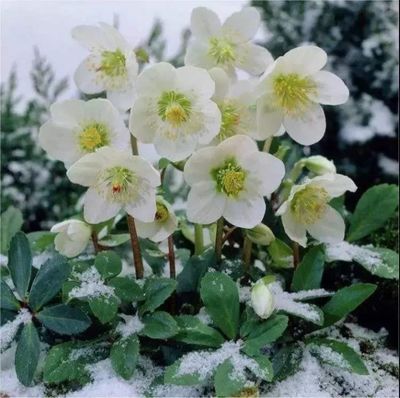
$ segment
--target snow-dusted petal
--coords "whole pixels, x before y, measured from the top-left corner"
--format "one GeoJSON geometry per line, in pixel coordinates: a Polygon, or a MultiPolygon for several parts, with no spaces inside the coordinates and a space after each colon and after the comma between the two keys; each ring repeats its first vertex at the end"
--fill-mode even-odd
{"type": "Polygon", "coordinates": [[[338,197],[342,195],[347,191],[354,192],[358,189],[352,179],[344,175],[331,173],[332,174],[314,178],[312,182],[322,187],[327,191],[328,195],[332,198],[338,197]]]}
{"type": "Polygon", "coordinates": [[[125,111],[131,108],[134,102],[134,92],[135,92],[133,87],[130,87],[122,91],[107,91],[107,98],[112,102],[115,107],[121,111],[125,111]]]}
{"type": "Polygon", "coordinates": [[[218,102],[218,101],[222,101],[226,96],[228,92],[230,84],[230,80],[228,76],[222,68],[216,67],[209,70],[209,73],[215,84],[215,90],[212,99],[218,102]]]}
{"type": "Polygon", "coordinates": [[[345,225],[344,221],[342,217],[336,210],[329,206],[328,205],[324,214],[320,220],[314,224],[307,226],[308,232],[316,239],[321,242],[328,243],[337,243],[343,241],[345,234],[345,225]]]}
{"type": "Polygon", "coordinates": [[[222,27],[222,32],[226,35],[236,43],[246,42],[252,39],[255,35],[259,27],[261,18],[259,12],[253,7],[245,7],[240,11],[234,13],[225,20],[222,27]]]}
{"type": "Polygon", "coordinates": [[[282,125],[283,119],[283,114],[281,110],[271,105],[271,99],[267,96],[263,96],[258,99],[257,104],[257,121],[258,139],[264,139],[273,136],[278,133],[282,125]]]}
{"type": "Polygon", "coordinates": [[[250,74],[255,76],[260,75],[264,72],[269,65],[273,62],[273,58],[269,51],[263,47],[250,43],[246,43],[241,45],[237,47],[238,58],[237,67],[244,70],[250,74]]]}
{"type": "Polygon", "coordinates": [[[214,183],[210,181],[208,182],[200,182],[193,185],[188,195],[187,204],[187,214],[188,220],[195,223],[208,224],[212,223],[218,220],[223,214],[226,201],[226,197],[224,195],[217,192],[214,183]]]}
{"type": "Polygon", "coordinates": [[[243,228],[252,228],[261,222],[264,216],[266,208],[265,202],[262,196],[258,195],[254,196],[249,195],[242,198],[234,199],[228,199],[224,210],[223,215],[226,220],[233,225],[243,228]]]}
{"type": "Polygon", "coordinates": [[[218,166],[222,162],[218,155],[218,149],[215,147],[208,147],[199,150],[192,155],[188,160],[185,165],[184,172],[184,176],[185,180],[189,185],[193,185],[199,182],[204,182],[210,180],[210,171],[218,166]]]}
{"type": "Polygon", "coordinates": [[[296,222],[291,214],[290,209],[282,215],[282,222],[286,233],[290,239],[300,244],[301,246],[306,247],[307,242],[306,231],[305,227],[303,225],[296,222]]]}
{"type": "Polygon", "coordinates": [[[50,106],[50,113],[52,118],[57,124],[61,124],[70,127],[76,127],[80,121],[84,118],[85,114],[84,107],[85,102],[82,100],[66,100],[55,103],[50,106]]]}
{"type": "Polygon", "coordinates": [[[157,132],[159,125],[159,119],[158,115],[154,113],[155,106],[155,102],[153,98],[149,97],[141,97],[136,100],[131,110],[129,122],[129,128],[133,136],[137,137],[141,142],[146,143],[152,143],[157,132]]]}
{"type": "Polygon", "coordinates": [[[97,192],[94,188],[89,188],[85,195],[84,200],[84,218],[88,223],[95,224],[108,220],[115,216],[121,208],[120,204],[113,202],[107,201],[101,196],[97,192]]]}
{"type": "Polygon", "coordinates": [[[283,56],[284,60],[284,69],[286,73],[297,73],[305,75],[310,75],[315,73],[322,69],[326,64],[327,60],[327,56],[326,52],[322,49],[316,46],[309,45],[305,45],[293,49],[289,51],[283,56]]]}
{"type": "Polygon", "coordinates": [[[150,191],[145,194],[143,198],[139,202],[129,203],[124,206],[126,212],[136,219],[143,222],[150,222],[154,221],[155,213],[156,215],[156,200],[155,191],[150,191]]]}
{"type": "Polygon", "coordinates": [[[262,152],[257,152],[250,155],[242,161],[243,168],[249,172],[249,177],[257,188],[257,192],[264,196],[268,196],[279,187],[285,174],[285,166],[281,160],[268,153],[262,152]]]}
{"type": "Polygon", "coordinates": [[[95,152],[86,155],[73,164],[67,171],[67,176],[71,182],[84,186],[90,186],[95,184],[97,177],[101,171],[103,167],[103,159],[97,154],[100,152],[95,152]]]}
{"type": "Polygon", "coordinates": [[[315,95],[311,93],[310,98],[312,100],[319,103],[329,105],[339,105],[344,103],[348,100],[349,96],[349,90],[341,78],[330,72],[326,71],[319,71],[312,76],[313,81],[317,84],[317,91],[315,95]]]}
{"type": "Polygon", "coordinates": [[[258,152],[258,148],[257,145],[253,139],[245,135],[238,135],[231,137],[222,142],[219,146],[220,153],[224,153],[226,156],[233,157],[241,164],[241,160],[246,158],[252,154],[258,152]]]}
{"type": "Polygon", "coordinates": [[[306,112],[300,116],[296,117],[285,115],[283,120],[283,124],[290,137],[297,142],[303,145],[311,145],[316,143],[322,139],[326,129],[326,121],[324,112],[322,108],[319,104],[313,104],[308,107],[306,112]]]}
{"type": "Polygon", "coordinates": [[[198,7],[193,9],[191,16],[191,30],[193,35],[204,40],[208,39],[212,36],[219,34],[221,29],[221,23],[216,13],[209,9],[204,7],[198,7]]]}
{"type": "Polygon", "coordinates": [[[176,78],[176,71],[174,67],[170,64],[166,62],[161,62],[154,65],[143,71],[138,77],[136,83],[136,91],[139,96],[158,96],[161,92],[171,90],[173,89],[175,84],[176,78]]]}
{"type": "Polygon", "coordinates": [[[200,40],[194,39],[188,44],[184,60],[184,65],[191,65],[199,67],[202,67],[206,69],[210,69],[216,65],[215,61],[209,56],[208,51],[208,44],[200,40]]]}
{"type": "Polygon", "coordinates": [[[80,90],[87,94],[95,94],[100,92],[104,90],[104,85],[101,81],[97,76],[95,71],[88,67],[89,61],[88,57],[81,62],[74,74],[74,79],[75,83],[80,90]]]}
{"type": "Polygon", "coordinates": [[[185,66],[177,69],[176,80],[176,87],[179,92],[184,92],[185,94],[189,94],[193,98],[199,97],[210,98],[214,93],[215,88],[215,84],[209,73],[204,69],[193,66],[185,66]]]}

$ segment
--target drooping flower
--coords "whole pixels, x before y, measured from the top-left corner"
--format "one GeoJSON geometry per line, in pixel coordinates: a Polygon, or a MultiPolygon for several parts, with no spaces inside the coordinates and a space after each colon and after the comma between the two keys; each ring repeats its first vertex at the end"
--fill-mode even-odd
{"type": "Polygon", "coordinates": [[[139,221],[148,222],[153,221],[156,213],[156,187],[160,185],[160,176],[150,163],[139,156],[133,156],[127,151],[120,151],[110,147],[103,147],[93,153],[86,155],[76,162],[67,172],[68,178],[73,182],[89,188],[84,197],[84,219],[91,224],[96,224],[114,217],[122,209],[139,221]]]}
{"type": "Polygon", "coordinates": [[[259,279],[253,286],[251,290],[251,303],[254,310],[257,315],[262,318],[265,319],[269,318],[273,312],[275,308],[274,298],[269,288],[267,283],[265,283],[263,279],[259,279]]]}
{"type": "Polygon", "coordinates": [[[290,238],[305,247],[307,243],[306,231],[318,241],[326,243],[336,243],[344,240],[345,230],[345,224],[341,215],[329,205],[331,199],[341,196],[347,191],[355,192],[357,188],[353,181],[348,177],[343,175],[330,173],[307,180],[303,184],[293,186],[287,200],[281,205],[276,214],[282,216],[282,221],[285,231],[290,238]]]}
{"type": "Polygon", "coordinates": [[[64,162],[67,168],[76,161],[86,154],[93,152],[97,149],[106,146],[110,146],[122,149],[128,148],[129,142],[129,132],[116,108],[107,99],[94,99],[86,102],[81,100],[67,100],[53,104],[50,108],[51,119],[44,124],[40,129],[39,136],[39,145],[53,158],[64,162]]]}
{"type": "Polygon", "coordinates": [[[89,56],[83,60],[75,72],[74,79],[77,86],[80,90],[87,94],[95,94],[103,91],[107,91],[107,98],[119,109],[124,111],[128,109],[132,106],[134,98],[134,83],[138,73],[138,65],[135,52],[122,35],[113,27],[101,22],[99,27],[95,26],[88,26],[84,25],[75,27],[72,31],[72,37],[89,50],[90,52],[89,56]]]}
{"type": "Polygon", "coordinates": [[[146,222],[136,221],[136,226],[138,235],[142,238],[148,238],[155,242],[160,242],[164,240],[169,236],[176,230],[178,223],[177,218],[174,213],[174,212],[169,203],[165,201],[162,197],[158,196],[156,199],[156,213],[153,222],[146,222]]]}
{"type": "Polygon", "coordinates": [[[235,68],[243,70],[252,75],[259,75],[264,72],[268,65],[272,63],[273,59],[270,53],[264,48],[250,42],[255,35],[260,25],[260,14],[255,8],[247,7],[238,12],[234,13],[222,24],[217,15],[209,9],[203,7],[199,7],[192,10],[191,21],[191,30],[193,37],[187,48],[185,59],[185,64],[210,69],[217,66],[223,68],[231,77],[235,75],[235,68]]]}
{"type": "Polygon", "coordinates": [[[221,116],[217,106],[211,99],[215,85],[209,74],[203,69],[189,66],[176,69],[170,64],[162,62],[144,71],[138,78],[136,87],[138,96],[131,111],[130,122],[130,129],[133,135],[145,143],[154,143],[157,152],[162,156],[174,161],[182,160],[189,156],[200,145],[206,145],[218,134],[221,121],[221,116]]]}
{"type": "Polygon", "coordinates": [[[187,214],[189,221],[202,224],[209,224],[215,222],[222,216],[233,225],[244,228],[253,228],[262,221],[266,208],[263,196],[268,196],[279,187],[285,172],[283,162],[268,153],[258,151],[257,145],[249,136],[237,135],[226,140],[215,147],[209,147],[198,150],[187,162],[184,171],[184,178],[191,187],[188,197],[187,208],[187,214]]]}
{"type": "Polygon", "coordinates": [[[89,242],[91,234],[91,227],[83,221],[72,219],[54,225],[51,229],[51,232],[57,233],[54,241],[56,250],[63,255],[70,258],[78,255],[85,250],[89,242]]]}
{"type": "Polygon", "coordinates": [[[258,88],[260,95],[257,105],[257,112],[258,122],[265,132],[271,136],[277,133],[283,126],[293,140],[303,145],[311,145],[319,141],[325,133],[326,123],[324,112],[320,104],[331,105],[338,105],[346,102],[349,95],[349,90],[341,79],[331,72],[321,70],[327,62],[327,54],[321,48],[314,46],[302,46],[291,50],[283,56],[278,58],[266,71],[262,77],[258,88]]]}
{"type": "Polygon", "coordinates": [[[329,173],[336,173],[336,168],[333,162],[334,161],[329,160],[323,156],[319,155],[315,155],[309,157],[304,160],[306,168],[317,175],[323,175],[329,173]]]}

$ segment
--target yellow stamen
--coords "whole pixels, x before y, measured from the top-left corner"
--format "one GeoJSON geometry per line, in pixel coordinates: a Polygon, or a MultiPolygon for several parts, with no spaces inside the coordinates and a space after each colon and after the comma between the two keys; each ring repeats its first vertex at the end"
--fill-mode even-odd
{"type": "Polygon", "coordinates": [[[79,144],[81,148],[84,152],[92,152],[96,149],[109,144],[108,133],[107,128],[103,125],[96,123],[87,126],[79,135],[79,144]]]}

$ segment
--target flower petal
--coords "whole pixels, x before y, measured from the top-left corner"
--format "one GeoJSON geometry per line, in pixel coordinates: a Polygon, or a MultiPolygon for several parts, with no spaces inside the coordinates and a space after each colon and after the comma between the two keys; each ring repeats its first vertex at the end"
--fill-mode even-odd
{"type": "Polygon", "coordinates": [[[324,188],[327,192],[330,197],[333,198],[341,196],[347,191],[354,192],[357,190],[357,186],[352,179],[346,176],[339,174],[329,174],[331,175],[326,175],[312,179],[312,183],[314,183],[324,188]]]}
{"type": "Polygon", "coordinates": [[[198,38],[205,40],[211,37],[220,33],[221,27],[221,23],[216,13],[209,9],[204,7],[198,7],[193,9],[191,16],[191,28],[192,34],[198,38]]]}
{"type": "Polygon", "coordinates": [[[349,90],[341,78],[330,72],[326,71],[320,71],[315,73],[312,77],[317,86],[317,94],[309,96],[314,101],[322,104],[333,105],[339,105],[344,103],[348,100],[349,96],[349,90]]]}
{"type": "Polygon", "coordinates": [[[103,197],[100,196],[94,188],[89,188],[85,195],[84,200],[84,218],[88,223],[93,224],[97,224],[104,221],[109,220],[117,214],[121,208],[120,204],[113,202],[106,201],[103,197]]]}
{"type": "Polygon", "coordinates": [[[239,199],[227,199],[225,209],[223,213],[223,217],[231,224],[242,228],[252,228],[261,223],[265,213],[266,207],[265,202],[262,196],[258,196],[248,195],[250,196],[239,199]]]}
{"type": "Polygon", "coordinates": [[[327,61],[327,55],[325,51],[319,47],[311,45],[305,45],[293,49],[289,51],[283,56],[284,68],[285,72],[288,73],[292,72],[307,75],[313,74],[317,72],[322,69],[325,65],[327,61]]]}
{"type": "Polygon", "coordinates": [[[88,240],[80,241],[74,241],[70,239],[67,234],[62,232],[57,235],[54,240],[55,248],[58,252],[67,257],[71,258],[76,256],[83,252],[88,244],[88,240]]]}
{"type": "Polygon", "coordinates": [[[103,167],[103,158],[99,156],[99,151],[85,155],[81,158],[70,167],[67,171],[67,176],[71,182],[84,186],[91,186],[95,184],[98,174],[102,171],[103,167]]]}
{"type": "Polygon", "coordinates": [[[158,233],[161,227],[161,224],[154,221],[150,222],[144,222],[137,220],[135,220],[136,229],[139,237],[144,238],[151,238],[158,233]]]}
{"type": "Polygon", "coordinates": [[[100,92],[104,90],[104,86],[98,78],[94,70],[90,69],[88,66],[89,61],[87,57],[86,59],[81,62],[74,74],[74,79],[75,83],[79,89],[83,92],[87,94],[95,94],[100,92]]]}
{"type": "Polygon", "coordinates": [[[191,65],[204,68],[209,69],[216,66],[216,62],[209,56],[208,51],[208,44],[202,41],[196,39],[192,39],[189,43],[187,47],[184,62],[185,65],[191,65]]]}
{"type": "Polygon", "coordinates": [[[238,59],[236,66],[240,69],[244,70],[250,74],[256,76],[260,75],[266,70],[269,65],[273,63],[273,58],[269,51],[263,47],[250,43],[246,43],[241,45],[237,47],[238,59]]]}
{"type": "Polygon", "coordinates": [[[170,90],[174,88],[176,79],[176,71],[174,67],[170,64],[166,62],[161,62],[144,70],[138,77],[136,83],[136,91],[138,96],[157,96],[164,91],[170,90]]]}
{"type": "Polygon", "coordinates": [[[211,177],[210,170],[211,170],[219,165],[221,161],[218,155],[218,149],[215,147],[208,147],[199,150],[194,153],[188,160],[185,165],[184,170],[184,177],[187,184],[191,186],[197,183],[202,182],[210,181],[211,177]]]}
{"type": "Polygon", "coordinates": [[[221,101],[225,98],[228,93],[230,84],[230,80],[228,76],[225,71],[221,68],[217,67],[215,67],[211,69],[210,68],[209,73],[215,84],[215,90],[212,99],[216,101],[221,101]]]}
{"type": "Polygon", "coordinates": [[[200,182],[193,185],[188,195],[187,204],[187,216],[188,220],[194,223],[206,224],[210,224],[218,220],[223,214],[226,201],[226,197],[216,191],[214,182],[200,182]]]}
{"type": "Polygon", "coordinates": [[[306,247],[307,244],[306,229],[302,224],[296,222],[291,214],[290,210],[282,215],[281,219],[286,233],[290,239],[300,244],[301,246],[306,247]]]}
{"type": "Polygon", "coordinates": [[[55,123],[64,125],[70,127],[76,127],[85,115],[84,107],[85,103],[83,100],[67,100],[63,101],[60,101],[51,105],[50,108],[50,112],[52,119],[55,123]]]}
{"type": "Polygon", "coordinates": [[[187,93],[193,98],[203,97],[208,99],[211,98],[214,93],[215,88],[215,84],[209,73],[204,69],[193,66],[183,66],[185,67],[178,68],[176,72],[176,89],[180,92],[187,93]]]}
{"type": "Polygon", "coordinates": [[[253,139],[245,135],[237,135],[227,139],[218,145],[220,156],[220,161],[224,163],[225,157],[234,157],[240,164],[243,158],[244,160],[249,156],[258,152],[258,148],[257,145],[253,139]]]}
{"type": "Polygon", "coordinates": [[[138,176],[149,182],[150,185],[154,188],[160,185],[161,183],[160,173],[145,159],[138,156],[132,156],[129,160],[129,168],[138,176]]]}
{"type": "Polygon", "coordinates": [[[140,97],[135,101],[130,113],[129,128],[133,136],[137,137],[141,142],[146,143],[152,143],[159,127],[160,119],[157,114],[154,113],[155,102],[153,98],[147,97],[140,97]]]}
{"type": "Polygon", "coordinates": [[[168,131],[166,126],[165,128],[166,130],[158,134],[154,139],[154,146],[158,154],[172,161],[180,161],[185,159],[193,153],[196,147],[197,141],[193,136],[186,136],[177,133],[176,137],[172,138],[168,136],[168,131]]]}
{"type": "Polygon", "coordinates": [[[141,201],[137,202],[127,203],[124,207],[127,213],[136,219],[143,222],[150,222],[154,221],[155,216],[156,212],[156,199],[155,190],[151,190],[145,194],[141,201]]]}
{"type": "Polygon", "coordinates": [[[90,50],[101,48],[105,49],[108,43],[107,37],[105,32],[100,27],[94,26],[84,25],[80,25],[72,29],[71,33],[72,37],[85,47],[90,50]]]}
{"type": "Polygon", "coordinates": [[[232,14],[232,15],[227,18],[222,27],[222,30],[224,34],[234,41],[234,43],[240,43],[248,41],[252,39],[255,35],[259,27],[261,18],[259,13],[256,8],[252,7],[246,7],[241,10],[232,14]]]}
{"type": "Polygon", "coordinates": [[[342,217],[336,210],[329,206],[328,206],[324,214],[320,220],[314,224],[307,227],[308,232],[316,239],[321,242],[328,243],[337,243],[343,241],[345,234],[345,225],[344,221],[342,217]]]}
{"type": "Polygon", "coordinates": [[[290,137],[297,142],[303,145],[311,145],[316,143],[322,139],[326,129],[326,121],[323,109],[319,104],[311,104],[308,108],[305,114],[299,117],[284,116],[283,124],[290,137]]]}
{"type": "Polygon", "coordinates": [[[257,121],[258,139],[266,139],[277,134],[280,130],[283,120],[283,114],[281,110],[276,108],[272,106],[269,96],[266,95],[261,97],[257,100],[257,121]]]}
{"type": "Polygon", "coordinates": [[[123,91],[107,91],[107,98],[112,102],[115,107],[121,111],[125,111],[130,109],[132,106],[134,102],[134,87],[130,87],[123,91]]]}
{"type": "Polygon", "coordinates": [[[216,103],[210,100],[202,101],[200,111],[203,126],[197,133],[198,138],[198,142],[203,145],[209,144],[218,134],[220,130],[221,122],[221,113],[216,103]]]}

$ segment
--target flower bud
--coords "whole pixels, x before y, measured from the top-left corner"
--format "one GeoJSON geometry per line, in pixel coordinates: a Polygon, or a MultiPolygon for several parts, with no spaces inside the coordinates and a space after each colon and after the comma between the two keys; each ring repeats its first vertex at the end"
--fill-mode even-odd
{"type": "Polygon", "coordinates": [[[85,250],[90,239],[91,233],[91,227],[83,221],[72,219],[56,224],[51,228],[51,232],[58,233],[54,241],[56,250],[61,254],[67,257],[75,257],[85,250]]]}
{"type": "Polygon", "coordinates": [[[275,237],[273,233],[269,227],[263,224],[258,224],[258,225],[251,229],[246,230],[246,234],[247,236],[253,243],[261,245],[268,245],[273,241],[275,240],[275,237]]]}
{"type": "Polygon", "coordinates": [[[268,319],[274,310],[275,306],[274,298],[267,284],[261,279],[255,283],[256,284],[252,287],[251,294],[251,300],[252,306],[257,315],[264,319],[268,319]]]}
{"type": "Polygon", "coordinates": [[[321,175],[329,173],[336,173],[336,168],[333,162],[322,156],[318,155],[314,156],[312,156],[305,159],[305,167],[310,171],[318,175],[321,175]]]}

